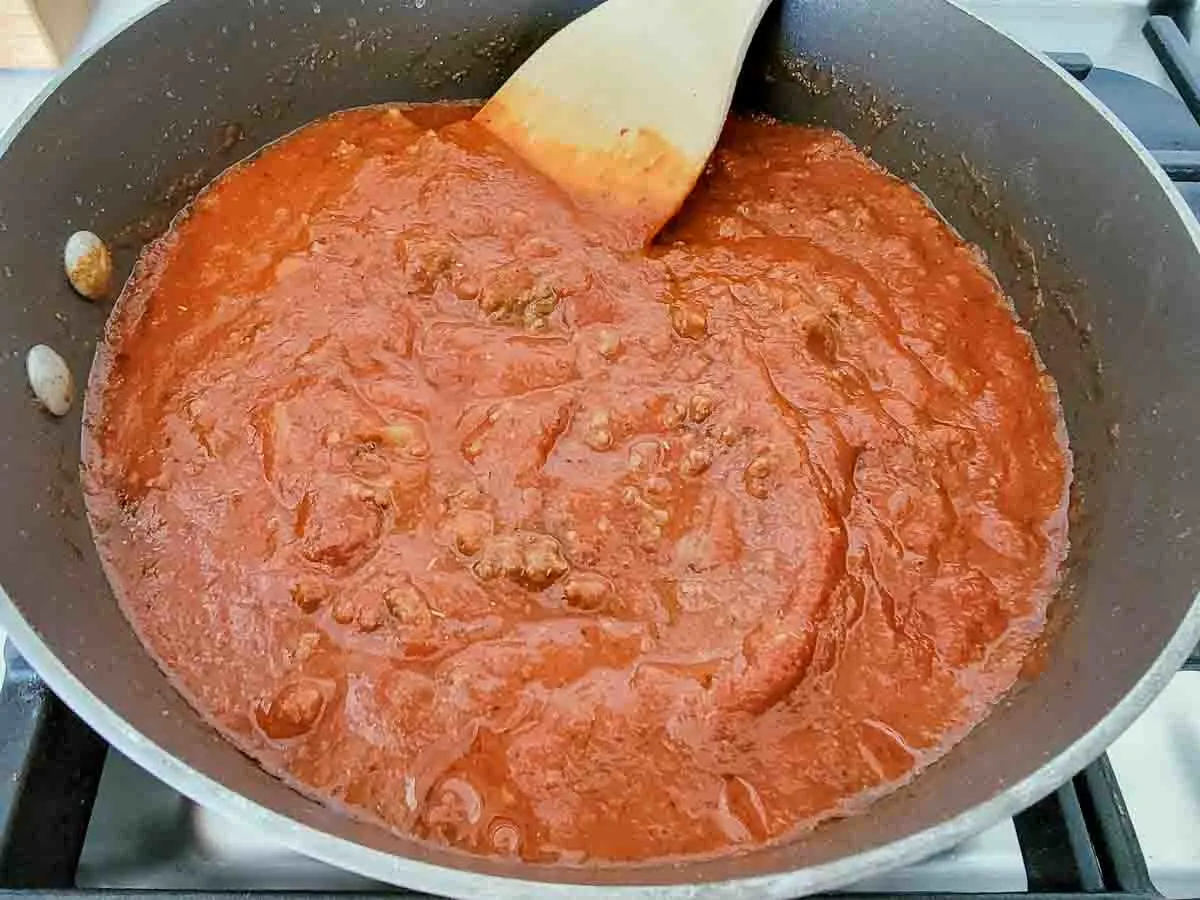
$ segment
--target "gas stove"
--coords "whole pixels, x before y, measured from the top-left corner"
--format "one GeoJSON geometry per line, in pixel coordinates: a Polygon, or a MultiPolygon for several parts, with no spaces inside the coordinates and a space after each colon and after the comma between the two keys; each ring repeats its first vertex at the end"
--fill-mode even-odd
{"type": "MultiPolygon", "coordinates": [[[[271,892],[273,896],[402,896],[406,893],[296,855],[271,840],[192,803],[112,750],[58,700],[11,648],[6,648],[4,681],[0,693],[0,894],[122,899],[135,890],[154,896],[223,897],[230,893],[271,892]]],[[[1200,648],[1163,694],[1107,753],[1044,801],[944,854],[853,886],[844,893],[859,897],[913,896],[1062,898],[1082,894],[1103,898],[1200,897],[1200,648]]],[[[1196,0],[963,0],[962,4],[1034,49],[1047,53],[1117,113],[1163,165],[1200,217],[1200,54],[1187,43],[1196,0]]],[[[33,73],[0,73],[0,124],[15,117],[50,76],[33,73]]],[[[100,0],[81,46],[93,46],[117,25],[147,8],[154,0],[100,0]]]]}

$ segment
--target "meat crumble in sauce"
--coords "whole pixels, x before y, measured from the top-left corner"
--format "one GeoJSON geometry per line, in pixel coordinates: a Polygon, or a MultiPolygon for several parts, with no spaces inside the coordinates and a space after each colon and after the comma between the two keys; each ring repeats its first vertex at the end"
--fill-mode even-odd
{"type": "Polygon", "coordinates": [[[735,117],[686,208],[648,251],[629,253],[470,120],[468,107],[369,107],[315,122],[222,176],[145,256],[113,315],[91,384],[85,479],[96,538],[123,608],[145,644],[191,703],[230,740],[302,790],[407,834],[483,854],[566,864],[714,855],[781,839],[896,788],[944,753],[1010,688],[1041,630],[1067,546],[1065,503],[1071,468],[1055,388],[985,265],[916,193],[832,132],[735,117]]]}

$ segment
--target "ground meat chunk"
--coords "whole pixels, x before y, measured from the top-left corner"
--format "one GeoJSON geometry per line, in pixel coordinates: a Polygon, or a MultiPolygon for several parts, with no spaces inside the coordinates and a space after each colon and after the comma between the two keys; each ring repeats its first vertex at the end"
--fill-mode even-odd
{"type": "Polygon", "coordinates": [[[534,590],[540,590],[554,583],[569,571],[569,564],[563,555],[558,541],[549,535],[532,532],[517,532],[497,536],[487,542],[473,570],[478,577],[485,581],[500,577],[505,577],[522,586],[534,590]]]}
{"type": "Polygon", "coordinates": [[[295,529],[304,557],[335,570],[346,570],[359,565],[376,550],[382,534],[389,500],[386,492],[380,492],[351,479],[330,478],[305,494],[296,512],[295,529]]]}

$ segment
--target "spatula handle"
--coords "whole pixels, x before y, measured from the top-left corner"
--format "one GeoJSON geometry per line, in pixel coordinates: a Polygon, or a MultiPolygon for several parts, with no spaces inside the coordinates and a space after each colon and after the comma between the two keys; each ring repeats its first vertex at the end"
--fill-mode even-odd
{"type": "Polygon", "coordinates": [[[680,8],[681,13],[692,19],[701,28],[719,30],[728,41],[739,41],[748,44],[750,38],[773,0],[669,0],[680,8]]]}

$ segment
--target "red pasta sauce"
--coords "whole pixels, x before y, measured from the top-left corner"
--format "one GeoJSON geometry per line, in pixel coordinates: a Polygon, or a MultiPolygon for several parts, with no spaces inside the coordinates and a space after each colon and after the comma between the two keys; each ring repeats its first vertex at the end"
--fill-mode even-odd
{"type": "Polygon", "coordinates": [[[469,119],[469,107],[369,107],[319,120],[222,175],[144,256],[111,318],[90,386],[84,476],[97,543],[123,609],[147,648],[194,707],[228,739],[303,791],[401,832],[478,853],[566,864],[711,856],[790,837],[825,818],[858,810],[946,753],[1012,685],[1042,629],[1064,557],[1070,460],[1055,387],[985,264],[918,195],[833,132],[735,117],[685,209],[649,249],[634,253],[469,119]]]}

